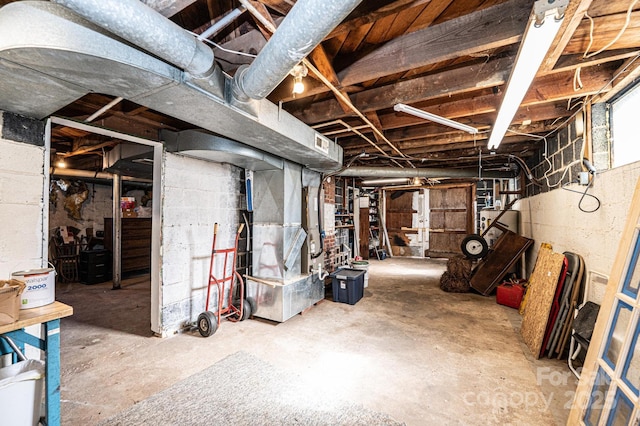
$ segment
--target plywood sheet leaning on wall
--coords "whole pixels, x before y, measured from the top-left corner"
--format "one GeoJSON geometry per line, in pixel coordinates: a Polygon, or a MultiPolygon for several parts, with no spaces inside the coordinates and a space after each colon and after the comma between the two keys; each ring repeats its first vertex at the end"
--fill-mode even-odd
{"type": "Polygon", "coordinates": [[[554,252],[549,244],[542,244],[538,255],[534,269],[530,278],[527,297],[527,302],[523,318],[521,329],[521,333],[525,342],[536,359],[539,358],[551,307],[556,290],[559,276],[563,265],[564,254],[554,252]]]}

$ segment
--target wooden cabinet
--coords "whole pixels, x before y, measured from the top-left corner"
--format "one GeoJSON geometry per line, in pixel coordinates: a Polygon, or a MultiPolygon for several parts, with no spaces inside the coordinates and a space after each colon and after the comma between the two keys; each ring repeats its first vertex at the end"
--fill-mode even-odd
{"type": "MultiPolygon", "coordinates": [[[[151,266],[151,242],[152,218],[122,218],[121,251],[121,272],[124,274],[129,272],[149,270],[151,266]]],[[[104,240],[105,248],[113,253],[113,236],[112,238],[113,222],[112,218],[104,218],[104,232],[105,236],[104,240]]]]}

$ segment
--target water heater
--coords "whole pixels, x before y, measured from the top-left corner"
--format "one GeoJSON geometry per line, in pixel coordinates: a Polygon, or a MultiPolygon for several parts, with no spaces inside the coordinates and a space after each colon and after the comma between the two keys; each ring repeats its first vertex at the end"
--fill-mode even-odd
{"type": "MultiPolygon", "coordinates": [[[[514,210],[507,210],[500,218],[498,222],[513,232],[518,233],[519,212],[514,210]]],[[[499,214],[503,212],[502,210],[484,209],[480,213],[480,234],[484,233],[485,231],[496,218],[499,214]]],[[[484,236],[490,249],[492,247],[503,232],[496,227],[492,227],[484,236]]]]}

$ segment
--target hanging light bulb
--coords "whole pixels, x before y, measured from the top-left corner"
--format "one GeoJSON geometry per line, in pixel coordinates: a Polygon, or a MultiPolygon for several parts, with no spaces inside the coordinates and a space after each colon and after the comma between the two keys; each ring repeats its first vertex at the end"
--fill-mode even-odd
{"type": "Polygon", "coordinates": [[[303,82],[302,81],[302,76],[294,76],[293,94],[302,94],[304,91],[305,87],[303,82]]]}
{"type": "Polygon", "coordinates": [[[66,168],[66,163],[64,157],[58,154],[56,156],[55,167],[60,168],[66,168]]]}
{"type": "Polygon", "coordinates": [[[302,94],[305,89],[304,83],[302,81],[303,77],[306,77],[308,73],[307,67],[302,63],[295,65],[290,73],[294,78],[294,83],[292,91],[293,94],[302,94]]]}

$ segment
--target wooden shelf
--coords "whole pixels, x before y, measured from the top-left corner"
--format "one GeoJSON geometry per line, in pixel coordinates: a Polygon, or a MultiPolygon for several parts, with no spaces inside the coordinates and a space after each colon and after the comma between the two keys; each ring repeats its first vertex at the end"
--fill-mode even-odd
{"type": "MultiPolygon", "coordinates": [[[[121,263],[121,273],[135,271],[149,270],[151,266],[151,238],[152,218],[122,218],[121,263]]],[[[104,218],[105,244],[105,248],[113,252],[112,243],[112,218],[104,218]]]]}

